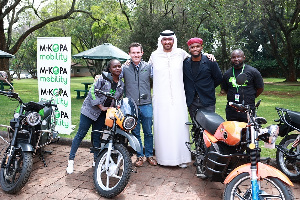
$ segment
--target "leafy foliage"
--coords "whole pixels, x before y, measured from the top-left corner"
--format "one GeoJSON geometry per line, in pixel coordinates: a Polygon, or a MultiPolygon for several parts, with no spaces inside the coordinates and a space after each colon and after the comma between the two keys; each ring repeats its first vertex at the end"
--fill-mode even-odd
{"type": "MultiPolygon", "coordinates": [[[[167,29],[175,31],[178,41],[178,47],[188,50],[186,43],[191,37],[201,37],[204,41],[204,52],[213,53],[217,59],[219,66],[224,71],[230,67],[230,53],[237,48],[241,48],[245,53],[248,62],[263,69],[268,68],[279,72],[275,73],[281,75],[290,81],[297,81],[296,77],[299,70],[300,60],[300,43],[299,39],[300,4],[299,0],[239,0],[235,1],[225,0],[140,0],[44,0],[42,6],[32,4],[33,0],[22,0],[12,1],[8,0],[1,3],[0,16],[0,49],[14,54],[21,48],[25,48],[16,55],[18,60],[23,57],[25,51],[35,53],[28,48],[34,48],[34,42],[29,42],[37,37],[68,36],[72,37],[72,55],[104,43],[108,42],[126,51],[131,42],[140,42],[144,48],[144,60],[148,60],[152,51],[157,48],[157,40],[160,32],[167,29]],[[15,13],[11,10],[7,11],[16,2],[15,13]],[[11,23],[4,24],[4,19],[11,23]],[[33,29],[38,24],[43,24],[33,29]],[[21,45],[23,41],[25,45],[21,45]]],[[[74,62],[90,67],[90,71],[92,75],[99,73],[105,64],[101,61],[74,60],[74,62]]],[[[19,66],[25,66],[21,60],[19,66]]],[[[9,61],[0,61],[6,62],[5,67],[9,61]]],[[[30,59],[29,54],[26,59],[30,59]]]]}

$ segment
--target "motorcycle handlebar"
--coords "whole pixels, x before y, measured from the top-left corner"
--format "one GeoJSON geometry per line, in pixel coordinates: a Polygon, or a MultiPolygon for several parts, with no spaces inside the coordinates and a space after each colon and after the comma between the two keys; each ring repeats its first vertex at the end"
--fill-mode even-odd
{"type": "Polygon", "coordinates": [[[105,92],[101,90],[97,89],[95,89],[95,93],[101,94],[109,98],[115,99],[113,95],[109,92],[105,92]]]}
{"type": "Polygon", "coordinates": [[[9,91],[8,92],[2,91],[0,91],[0,94],[3,95],[4,95],[10,98],[18,99],[19,98],[18,93],[13,92],[9,91]]]}
{"type": "Polygon", "coordinates": [[[233,102],[229,102],[229,106],[230,106],[241,112],[244,112],[248,110],[248,107],[242,104],[237,104],[233,102]]]}
{"type": "Polygon", "coordinates": [[[49,101],[43,104],[47,107],[51,107],[52,106],[57,107],[57,104],[52,104],[51,101],[49,101]]]}

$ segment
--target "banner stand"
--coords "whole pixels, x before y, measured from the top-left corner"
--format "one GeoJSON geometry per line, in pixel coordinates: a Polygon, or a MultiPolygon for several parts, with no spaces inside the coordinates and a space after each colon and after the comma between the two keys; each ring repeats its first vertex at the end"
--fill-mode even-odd
{"type": "Polygon", "coordinates": [[[71,37],[37,37],[37,72],[39,96],[39,100],[42,101],[53,99],[53,102],[58,105],[58,111],[55,112],[56,122],[56,130],[61,134],[69,134],[73,131],[71,123],[71,96],[70,92],[71,58],[71,37]]]}

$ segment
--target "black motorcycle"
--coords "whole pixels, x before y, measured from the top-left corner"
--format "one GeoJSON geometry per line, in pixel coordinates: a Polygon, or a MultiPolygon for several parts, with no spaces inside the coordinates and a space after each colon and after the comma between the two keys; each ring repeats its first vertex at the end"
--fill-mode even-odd
{"type": "MultiPolygon", "coordinates": [[[[55,130],[55,123],[56,121],[54,113],[55,109],[57,109],[57,105],[50,102],[52,101],[35,102],[31,101],[25,104],[16,92],[12,91],[0,91],[0,94],[6,96],[12,100],[18,101],[19,103],[12,120],[10,121],[10,125],[0,125],[7,128],[7,136],[8,140],[6,140],[2,137],[0,137],[2,139],[6,142],[8,147],[6,148],[1,162],[0,183],[2,190],[7,193],[14,194],[21,190],[27,182],[30,176],[32,169],[34,155],[38,155],[46,167],[46,163],[43,156],[45,152],[43,147],[48,144],[59,139],[58,134],[55,130]]],[[[6,72],[0,71],[0,79],[6,81],[9,85],[6,72]]]]}
{"type": "Polygon", "coordinates": [[[279,118],[276,122],[279,122],[279,136],[284,137],[278,145],[276,145],[277,150],[276,155],[276,160],[278,168],[284,173],[293,181],[299,181],[300,179],[300,122],[300,112],[297,112],[282,108],[276,108],[279,118]],[[288,134],[295,131],[299,134],[288,134]]]}

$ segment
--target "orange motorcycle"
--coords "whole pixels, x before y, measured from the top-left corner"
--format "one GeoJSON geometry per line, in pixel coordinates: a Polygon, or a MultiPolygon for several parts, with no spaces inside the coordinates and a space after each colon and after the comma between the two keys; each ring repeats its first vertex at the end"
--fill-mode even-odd
{"type": "MultiPolygon", "coordinates": [[[[267,123],[265,118],[256,116],[256,112],[260,104],[260,100],[252,110],[249,105],[232,103],[228,104],[241,112],[247,113],[248,123],[233,121],[226,121],[216,113],[203,110],[199,110],[192,121],[185,124],[192,125],[191,134],[192,141],[186,144],[190,150],[195,156],[196,175],[201,178],[207,178],[213,181],[225,182],[226,186],[224,194],[224,199],[267,199],[271,198],[282,199],[293,199],[293,195],[289,186],[293,185],[286,175],[275,168],[260,162],[260,149],[257,142],[261,140],[275,148],[275,142],[279,132],[279,125],[272,125],[266,128],[262,128],[262,125],[267,123]]],[[[237,76],[237,84],[242,85],[244,81],[239,81],[237,76]]],[[[242,80],[246,80],[245,76],[242,80]]]]}
{"type": "Polygon", "coordinates": [[[94,169],[94,184],[98,193],[102,196],[108,198],[113,198],[123,191],[129,181],[132,170],[132,163],[130,154],[127,147],[129,142],[132,149],[136,151],[140,151],[140,145],[137,139],[130,131],[134,129],[137,123],[138,113],[137,107],[133,99],[129,98],[124,98],[119,101],[114,98],[112,94],[104,92],[100,90],[95,90],[96,93],[99,93],[113,99],[117,102],[115,107],[112,107],[107,110],[105,122],[106,128],[102,131],[100,131],[101,145],[99,148],[93,147],[90,149],[94,152],[98,152],[98,154],[94,169]]]}
{"type": "MultiPolygon", "coordinates": [[[[245,199],[253,199],[257,200],[264,199],[293,199],[293,195],[289,186],[293,186],[289,178],[280,171],[273,167],[262,163],[260,157],[259,139],[263,141],[267,144],[267,148],[271,145],[275,149],[275,142],[279,132],[279,127],[276,125],[272,125],[266,128],[262,128],[262,124],[268,123],[265,118],[256,116],[255,112],[247,105],[231,103],[229,104],[241,112],[246,112],[248,117],[248,123],[232,121],[226,121],[216,113],[198,110],[195,118],[192,123],[185,123],[193,126],[192,131],[192,142],[188,145],[191,152],[195,154],[195,163],[197,171],[196,175],[202,178],[207,178],[213,181],[225,182],[226,186],[224,194],[224,200],[245,199]],[[195,150],[191,150],[194,143],[195,150]]],[[[260,100],[255,107],[257,111],[260,100]]]]}
{"type": "Polygon", "coordinates": [[[192,125],[191,134],[192,141],[190,143],[186,143],[189,149],[195,156],[196,175],[201,178],[208,178],[213,181],[223,181],[226,177],[233,169],[249,160],[249,157],[246,151],[247,149],[247,142],[246,131],[247,123],[234,121],[225,121],[221,116],[214,112],[202,110],[198,110],[193,120],[192,118],[192,123],[188,122],[187,125],[192,125]]]}
{"type": "Polygon", "coordinates": [[[261,200],[262,199],[272,199],[293,200],[294,198],[290,186],[293,186],[293,184],[286,175],[277,169],[261,162],[260,155],[261,150],[259,146],[259,140],[265,141],[266,147],[275,148],[275,142],[279,132],[279,125],[272,125],[264,129],[260,125],[268,122],[263,118],[256,116],[256,111],[261,101],[258,101],[255,111],[251,110],[250,106],[241,104],[230,104],[240,112],[246,112],[247,114],[248,122],[246,128],[246,140],[248,153],[250,157],[249,163],[240,166],[235,169],[228,175],[224,181],[226,185],[223,198],[224,200],[245,199],[261,200]]]}

